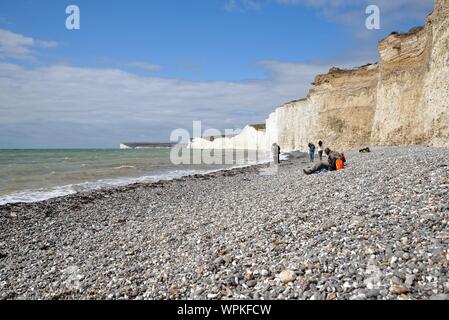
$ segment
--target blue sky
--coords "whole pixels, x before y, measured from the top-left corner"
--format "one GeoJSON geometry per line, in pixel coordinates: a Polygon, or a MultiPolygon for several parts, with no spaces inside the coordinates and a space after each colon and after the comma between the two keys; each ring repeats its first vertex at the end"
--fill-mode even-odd
{"type": "Polygon", "coordinates": [[[49,0],[2,0],[0,4],[0,148],[59,147],[114,147],[123,141],[168,141],[171,130],[178,128],[190,129],[193,120],[202,120],[204,128],[240,128],[249,123],[263,122],[270,112],[284,102],[305,96],[315,75],[324,72],[332,66],[350,67],[377,61],[377,42],[392,31],[405,31],[414,26],[423,24],[432,7],[433,0],[366,1],[324,0],[142,0],[120,1],[85,0],[71,1],[49,0]],[[365,9],[368,4],[378,4],[381,10],[381,30],[370,31],[365,28],[365,9]],[[78,5],[81,11],[81,30],[68,31],[65,27],[65,8],[72,3],[78,5]]]}

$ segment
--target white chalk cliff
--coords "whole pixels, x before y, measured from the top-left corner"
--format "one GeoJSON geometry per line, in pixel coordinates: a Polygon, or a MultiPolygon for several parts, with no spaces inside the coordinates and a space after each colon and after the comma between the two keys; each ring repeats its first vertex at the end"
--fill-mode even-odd
{"type": "Polygon", "coordinates": [[[325,144],[339,150],[345,150],[365,145],[376,146],[412,144],[428,144],[434,146],[449,146],[449,0],[436,0],[434,11],[428,18],[426,25],[421,28],[415,28],[406,33],[393,33],[379,43],[380,62],[350,70],[332,68],[328,74],[317,76],[313,87],[306,98],[288,103],[277,109],[266,119],[266,131],[258,130],[250,126],[246,127],[239,136],[228,138],[217,138],[213,142],[198,138],[193,140],[190,147],[204,149],[235,148],[269,150],[274,142],[278,143],[283,151],[306,150],[309,142],[325,141],[325,144]]]}

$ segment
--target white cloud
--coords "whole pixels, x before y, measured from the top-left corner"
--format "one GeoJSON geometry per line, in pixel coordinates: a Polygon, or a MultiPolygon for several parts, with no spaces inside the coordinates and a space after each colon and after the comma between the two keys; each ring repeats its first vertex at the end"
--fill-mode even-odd
{"type": "Polygon", "coordinates": [[[225,6],[225,10],[232,12],[243,12],[251,10],[259,10],[261,7],[261,2],[257,0],[228,0],[225,6]]]}
{"type": "MultiPolygon", "coordinates": [[[[41,67],[26,67],[12,63],[0,62],[0,148],[53,147],[84,147],[115,146],[122,141],[168,141],[171,130],[178,128],[190,129],[193,120],[203,120],[204,129],[213,127],[221,130],[241,128],[250,123],[263,122],[276,107],[287,101],[305,97],[315,76],[326,71],[332,66],[351,67],[371,61],[364,55],[344,59],[338,59],[330,63],[301,63],[270,61],[262,61],[257,64],[267,72],[266,78],[257,80],[235,81],[193,81],[137,75],[114,68],[84,68],[61,65],[41,67]]],[[[0,52],[5,56],[20,59],[33,59],[32,47],[55,47],[54,42],[43,42],[2,30],[0,52]]],[[[117,66],[130,65],[150,70],[157,70],[157,65],[134,61],[127,63],[116,63],[117,66]]]]}
{"type": "Polygon", "coordinates": [[[49,41],[37,40],[30,37],[26,37],[20,34],[15,33],[4,29],[0,29],[0,58],[9,58],[21,60],[34,60],[35,56],[33,49],[40,47],[45,48],[53,48],[57,46],[57,42],[49,41]]]}
{"type": "Polygon", "coordinates": [[[125,66],[129,67],[142,69],[150,72],[159,71],[163,68],[159,65],[149,63],[140,61],[132,61],[124,64],[125,66]]]}
{"type": "Polygon", "coordinates": [[[289,100],[305,96],[316,74],[327,71],[330,65],[289,63],[272,61],[259,62],[270,73],[266,79],[233,82],[223,81],[212,81],[196,82],[184,80],[141,76],[115,69],[100,69],[59,66],[28,68],[12,64],[0,63],[0,148],[4,147],[113,146],[123,141],[144,140],[168,141],[171,130],[177,128],[191,129],[192,120],[202,120],[205,128],[212,127],[222,130],[229,128],[240,128],[249,123],[262,122],[279,105],[289,100]]]}

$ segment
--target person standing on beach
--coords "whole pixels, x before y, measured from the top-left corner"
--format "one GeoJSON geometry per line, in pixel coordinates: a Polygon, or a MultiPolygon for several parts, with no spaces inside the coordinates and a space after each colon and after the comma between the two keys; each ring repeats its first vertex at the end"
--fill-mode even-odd
{"type": "Polygon", "coordinates": [[[309,148],[310,162],[314,162],[315,152],[316,147],[315,146],[313,143],[309,143],[309,148]]]}
{"type": "Polygon", "coordinates": [[[321,141],[319,141],[318,146],[318,153],[320,162],[322,162],[323,156],[323,151],[324,153],[323,146],[323,142],[321,141]]]}
{"type": "Polygon", "coordinates": [[[272,146],[272,151],[274,163],[276,165],[280,164],[280,148],[278,144],[276,143],[275,142],[272,146]]]}

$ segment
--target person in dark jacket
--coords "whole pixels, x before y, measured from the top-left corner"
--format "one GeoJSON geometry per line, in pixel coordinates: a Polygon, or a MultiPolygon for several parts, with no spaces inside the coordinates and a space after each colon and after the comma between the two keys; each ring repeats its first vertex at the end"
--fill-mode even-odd
{"type": "Polygon", "coordinates": [[[320,162],[313,166],[312,168],[308,169],[304,169],[304,173],[309,175],[324,169],[330,171],[335,171],[336,169],[336,164],[337,160],[342,159],[342,154],[339,153],[331,150],[327,147],[324,151],[328,158],[328,162],[320,162]]]}
{"type": "Polygon", "coordinates": [[[313,143],[309,143],[309,150],[310,162],[314,162],[315,152],[316,147],[315,146],[313,143]]]}

